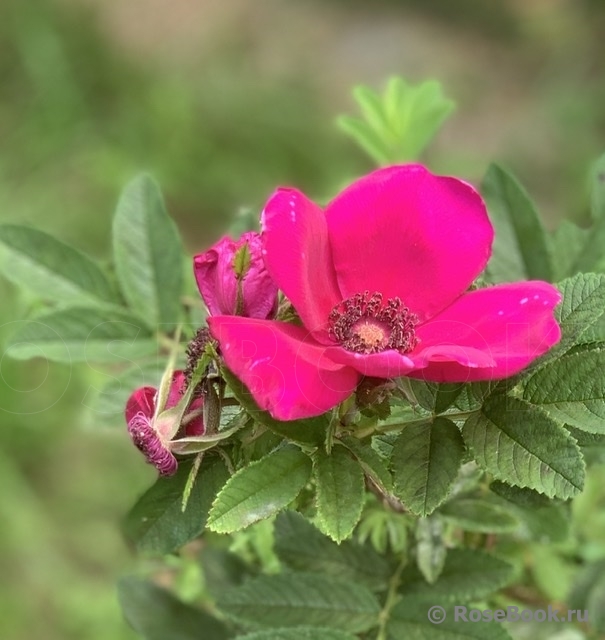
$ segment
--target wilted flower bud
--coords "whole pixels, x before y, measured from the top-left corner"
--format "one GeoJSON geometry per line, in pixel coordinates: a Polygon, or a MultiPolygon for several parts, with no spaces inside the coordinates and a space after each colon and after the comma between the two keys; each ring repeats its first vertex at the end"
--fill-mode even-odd
{"type": "MultiPolygon", "coordinates": [[[[177,470],[177,461],[171,450],[171,442],[165,438],[164,434],[166,425],[156,424],[156,414],[157,390],[152,387],[141,387],[132,394],[126,404],[125,415],[129,433],[134,444],[143,454],[149,463],[156,467],[160,474],[164,476],[173,475],[177,470]]],[[[203,403],[201,398],[197,398],[190,404],[188,416],[184,417],[187,421],[184,431],[186,436],[193,436],[204,435],[205,429],[201,413],[203,403]]],[[[176,406],[180,400],[185,387],[185,377],[182,371],[176,371],[173,376],[167,400],[165,410],[176,406]]],[[[175,426],[175,431],[180,428],[180,424],[175,426]]]]}
{"type": "Polygon", "coordinates": [[[265,319],[273,316],[277,309],[277,287],[266,270],[262,254],[262,244],[259,234],[255,232],[246,232],[237,241],[225,236],[206,252],[194,257],[194,270],[199,290],[212,316],[227,315],[238,315],[247,317],[265,319]]]}

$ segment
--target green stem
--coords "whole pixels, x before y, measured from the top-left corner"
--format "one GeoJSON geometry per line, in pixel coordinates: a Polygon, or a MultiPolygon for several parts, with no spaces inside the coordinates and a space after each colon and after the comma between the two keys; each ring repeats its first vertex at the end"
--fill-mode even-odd
{"type": "Polygon", "coordinates": [[[400,584],[401,579],[401,575],[407,563],[407,558],[403,557],[397,568],[389,581],[389,586],[386,601],[379,615],[379,630],[375,640],[387,640],[388,636],[387,631],[387,626],[391,611],[398,598],[397,590],[400,584]]]}

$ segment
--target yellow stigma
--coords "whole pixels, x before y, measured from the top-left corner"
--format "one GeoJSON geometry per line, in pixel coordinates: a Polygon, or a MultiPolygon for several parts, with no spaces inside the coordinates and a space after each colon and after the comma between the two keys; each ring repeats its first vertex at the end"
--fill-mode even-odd
{"type": "Polygon", "coordinates": [[[359,338],[362,345],[365,345],[367,351],[371,352],[375,351],[382,350],[388,341],[387,331],[374,321],[368,319],[364,319],[352,326],[352,330],[359,338]]]}

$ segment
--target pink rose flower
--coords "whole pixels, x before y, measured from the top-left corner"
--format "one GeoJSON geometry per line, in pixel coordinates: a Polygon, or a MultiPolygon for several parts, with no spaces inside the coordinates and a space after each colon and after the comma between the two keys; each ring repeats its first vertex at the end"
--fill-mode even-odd
{"type": "Polygon", "coordinates": [[[265,266],[262,253],[262,244],[259,234],[255,232],[246,232],[237,241],[225,236],[207,251],[194,257],[194,271],[199,290],[211,315],[239,315],[248,317],[265,319],[274,315],[277,309],[277,294],[278,288],[271,278],[265,266]],[[243,275],[238,279],[234,262],[237,252],[243,249],[247,243],[249,254],[249,263],[243,275]],[[240,299],[238,308],[238,294],[240,299]]]}
{"type": "MultiPolygon", "coordinates": [[[[154,423],[156,409],[157,389],[150,387],[142,387],[133,392],[126,404],[125,415],[129,433],[135,445],[144,455],[149,463],[156,467],[160,475],[167,476],[173,475],[177,471],[178,463],[170,448],[170,440],[166,440],[161,432],[154,423]]],[[[169,409],[177,405],[185,388],[185,377],[183,371],[176,371],[173,376],[165,409],[169,409]]],[[[205,428],[202,416],[195,416],[185,425],[185,436],[196,436],[204,434],[205,428]]],[[[203,405],[202,398],[193,400],[189,408],[189,413],[199,411],[203,405]]]]}
{"type": "Polygon", "coordinates": [[[319,415],[345,400],[355,389],[362,376],[388,379],[406,375],[438,382],[463,382],[506,378],[518,372],[560,340],[560,330],[552,311],[562,298],[556,288],[546,282],[532,281],[501,285],[470,291],[469,286],[485,267],[490,255],[494,232],[481,197],[469,184],[451,177],[435,176],[420,164],[382,168],[354,182],[326,206],[325,211],[295,189],[278,189],[267,203],[262,216],[264,255],[268,271],[297,311],[305,327],[267,320],[217,316],[208,319],[211,333],[218,342],[227,366],[248,386],[257,403],[277,419],[288,420],[319,415]]]}

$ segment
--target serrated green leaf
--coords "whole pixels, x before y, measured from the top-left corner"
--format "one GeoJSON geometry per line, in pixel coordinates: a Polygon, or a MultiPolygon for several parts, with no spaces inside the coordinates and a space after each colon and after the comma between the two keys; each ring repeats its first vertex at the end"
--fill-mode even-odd
{"type": "Polygon", "coordinates": [[[404,428],[395,443],[391,461],[395,485],[395,493],[414,514],[424,516],[428,515],[445,500],[455,480],[465,452],[464,442],[456,425],[446,418],[437,417],[432,424],[412,425],[404,428]]]}
{"type": "Polygon", "coordinates": [[[289,421],[285,422],[273,419],[269,413],[260,409],[248,389],[236,376],[225,367],[222,367],[221,374],[236,398],[244,409],[257,421],[279,435],[295,442],[317,445],[323,442],[329,425],[329,414],[325,414],[316,418],[289,421]]]}
{"type": "Polygon", "coordinates": [[[387,585],[391,573],[388,563],[370,547],[360,545],[351,541],[345,541],[339,545],[331,541],[301,515],[293,511],[286,511],[278,516],[275,523],[275,551],[280,560],[288,567],[297,570],[330,575],[345,580],[367,584],[371,588],[381,589],[387,585]]]}
{"type": "Polygon", "coordinates": [[[444,601],[452,603],[457,603],[484,598],[498,590],[507,584],[513,576],[513,567],[505,561],[481,551],[468,549],[452,549],[448,552],[443,569],[437,581],[431,585],[426,582],[415,566],[410,565],[402,572],[400,593],[406,596],[410,595],[434,598],[435,602],[444,601]]]}
{"type": "Polygon", "coordinates": [[[91,305],[119,304],[112,287],[104,273],[94,261],[76,249],[41,231],[27,227],[6,224],[0,226],[0,273],[12,282],[51,302],[91,305]]]}
{"type": "Polygon", "coordinates": [[[467,531],[487,533],[509,533],[516,530],[519,526],[520,522],[506,503],[502,504],[485,498],[458,498],[448,502],[439,509],[439,513],[449,522],[467,531]]]}
{"type": "Polygon", "coordinates": [[[200,640],[200,630],[203,630],[204,640],[228,640],[231,636],[223,623],[202,610],[184,604],[167,591],[147,581],[134,577],[121,578],[118,584],[118,598],[126,620],[137,633],[147,640],[200,640]]]}
{"type": "Polygon", "coordinates": [[[27,320],[22,321],[21,326],[10,338],[7,345],[7,355],[13,358],[25,360],[40,357],[53,361],[66,363],[81,362],[127,362],[146,356],[156,355],[158,349],[157,342],[139,318],[123,312],[91,308],[68,308],[44,313],[27,320]]]}
{"type": "Polygon", "coordinates": [[[154,331],[161,330],[161,324],[173,325],[179,321],[181,314],[181,298],[183,287],[182,267],[183,247],[175,224],[167,214],[159,187],[149,176],[141,175],[128,184],[120,197],[113,223],[113,242],[116,271],[123,294],[131,307],[147,324],[154,331]]]}
{"type": "Polygon", "coordinates": [[[490,483],[490,490],[499,496],[516,505],[527,508],[537,509],[551,505],[552,501],[546,496],[538,492],[531,489],[512,486],[497,480],[490,483]]]}
{"type": "Polygon", "coordinates": [[[278,575],[262,576],[247,581],[243,584],[223,594],[217,604],[219,609],[234,620],[257,628],[268,627],[296,627],[302,625],[333,628],[354,633],[363,632],[377,624],[380,606],[374,595],[364,587],[350,582],[313,574],[295,573],[286,573],[278,575]]]}
{"type": "Polygon", "coordinates": [[[566,499],[578,494],[583,488],[585,465],[580,451],[570,434],[539,409],[522,400],[505,396],[489,398],[480,411],[467,419],[462,431],[463,438],[479,464],[496,478],[513,485],[534,489],[551,497],[566,499]]]}
{"type": "Polygon", "coordinates": [[[492,256],[487,268],[490,279],[496,282],[536,279],[553,281],[553,274],[551,250],[548,239],[534,205],[523,187],[512,175],[497,165],[491,164],[481,185],[481,192],[486,201],[491,220],[495,228],[495,239],[492,256]]]}
{"type": "Polygon", "coordinates": [[[567,424],[565,427],[576,441],[582,452],[588,467],[597,464],[605,464],[605,435],[588,433],[585,431],[577,429],[567,424]]]}
{"type": "Polygon", "coordinates": [[[202,533],[206,524],[206,519],[212,503],[219,491],[228,480],[229,474],[222,459],[205,459],[193,485],[186,509],[182,511],[182,497],[192,464],[189,460],[180,463],[177,473],[169,478],[159,478],[156,482],[136,503],[127,516],[123,524],[125,538],[141,552],[164,554],[175,551],[202,533]]]}
{"type": "Polygon", "coordinates": [[[370,444],[363,444],[358,439],[351,437],[343,437],[342,442],[353,454],[361,466],[365,474],[380,488],[387,493],[391,493],[393,489],[393,482],[391,474],[386,464],[380,456],[372,447],[370,444]]]}
{"type": "Polygon", "coordinates": [[[523,394],[524,399],[531,403],[543,407],[554,419],[582,430],[598,434],[605,434],[605,377],[603,373],[605,369],[605,350],[600,348],[564,356],[537,370],[526,382],[523,394]]]}
{"type": "Polygon", "coordinates": [[[555,317],[561,327],[562,335],[561,341],[539,361],[539,365],[545,364],[567,352],[572,347],[585,342],[584,336],[601,318],[605,312],[605,275],[586,273],[581,273],[556,284],[563,297],[562,303],[555,308],[555,317]]]}
{"type": "Polygon", "coordinates": [[[391,612],[387,628],[390,640],[511,640],[511,636],[501,625],[495,622],[466,622],[455,619],[453,605],[416,597],[411,595],[400,599],[391,612]]]}
{"type": "Polygon", "coordinates": [[[219,533],[231,533],[244,528],[255,522],[268,518],[287,506],[298,495],[310,478],[312,465],[310,458],[296,446],[286,446],[239,470],[227,483],[217,496],[210,512],[207,525],[210,529],[219,533]]]}
{"type": "Polygon", "coordinates": [[[360,518],[365,498],[363,471],[358,462],[353,459],[348,451],[342,446],[335,446],[330,454],[321,449],[314,456],[313,468],[316,487],[317,525],[322,532],[337,542],[341,541],[349,537],[360,518]]]}
{"type": "Polygon", "coordinates": [[[242,636],[237,636],[236,640],[357,640],[357,636],[354,636],[346,632],[335,629],[302,626],[288,629],[274,629],[256,632],[242,636]]]}
{"type": "Polygon", "coordinates": [[[438,414],[442,413],[447,409],[454,404],[463,391],[465,385],[458,383],[436,383],[413,379],[409,379],[411,390],[421,407],[433,413],[438,414]]]}
{"type": "Polygon", "coordinates": [[[454,404],[455,408],[461,411],[472,411],[478,409],[495,390],[499,381],[482,381],[463,384],[461,393],[457,397],[454,404]]]}

